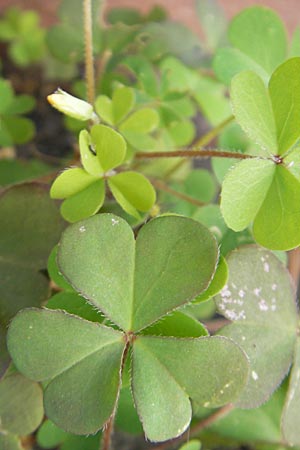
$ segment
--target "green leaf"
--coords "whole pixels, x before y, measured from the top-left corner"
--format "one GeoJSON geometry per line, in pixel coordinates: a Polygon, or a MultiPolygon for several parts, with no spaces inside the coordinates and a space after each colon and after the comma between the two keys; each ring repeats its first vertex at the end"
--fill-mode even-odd
{"type": "Polygon", "coordinates": [[[267,90],[263,82],[258,75],[250,71],[245,71],[235,76],[232,81],[231,90],[231,98],[234,114],[237,121],[252,140],[260,145],[266,154],[278,154],[277,133],[271,101],[267,90]]]}
{"type": "Polygon", "coordinates": [[[190,171],[190,172],[186,178],[184,184],[185,188],[185,192],[192,197],[197,199],[201,201],[209,203],[213,200],[216,194],[216,184],[214,179],[209,171],[204,169],[195,169],[190,171]]]}
{"type": "Polygon", "coordinates": [[[9,108],[12,102],[14,97],[14,93],[10,83],[6,80],[2,79],[0,79],[0,93],[1,97],[0,110],[0,114],[1,114],[5,113],[7,108],[9,108]]]}
{"type": "Polygon", "coordinates": [[[283,23],[277,14],[273,10],[259,6],[255,6],[242,10],[232,21],[229,28],[229,37],[231,44],[252,59],[266,70],[270,74],[285,59],[287,50],[287,39],[285,29],[283,23]]]}
{"type": "Polygon", "coordinates": [[[159,122],[159,118],[158,114],[154,109],[150,108],[143,108],[136,111],[129,116],[121,125],[119,129],[120,129],[121,133],[131,131],[129,132],[150,133],[157,128],[159,122]]]}
{"type": "Polygon", "coordinates": [[[240,442],[257,443],[257,441],[272,442],[281,442],[282,438],[280,428],[281,415],[285,393],[285,389],[281,387],[275,391],[270,400],[259,408],[248,410],[244,410],[236,408],[226,416],[220,419],[208,429],[215,435],[217,434],[240,442]]]}
{"type": "Polygon", "coordinates": [[[21,446],[21,443],[17,436],[12,435],[8,434],[9,435],[4,435],[0,434],[0,448],[4,450],[23,450],[23,446],[21,446]]]}
{"type": "Polygon", "coordinates": [[[219,205],[213,204],[209,204],[211,205],[206,205],[197,209],[192,217],[195,220],[197,220],[208,228],[213,235],[214,235],[219,242],[228,229],[225,223],[221,214],[219,205]]]}
{"type": "Polygon", "coordinates": [[[49,448],[53,448],[57,446],[66,440],[71,436],[70,434],[57,427],[54,423],[47,419],[43,423],[39,429],[37,433],[37,442],[40,447],[48,449],[49,448]]]}
{"type": "Polygon", "coordinates": [[[289,170],[282,165],[277,165],[273,180],[269,188],[265,198],[255,218],[253,226],[253,234],[258,243],[268,248],[275,250],[288,250],[297,247],[300,242],[300,230],[299,226],[300,214],[299,195],[300,197],[300,183],[289,170]]]}
{"type": "Polygon", "coordinates": [[[100,312],[91,305],[81,296],[74,292],[60,292],[49,299],[46,305],[48,309],[58,309],[66,311],[67,313],[76,315],[84,319],[88,320],[92,322],[103,322],[103,317],[100,312]]]}
{"type": "Polygon", "coordinates": [[[57,258],[58,246],[56,245],[52,250],[48,259],[47,268],[50,279],[59,287],[68,291],[73,291],[73,289],[70,284],[68,284],[60,272],[57,265],[57,258]]]}
{"type": "Polygon", "coordinates": [[[132,386],[135,403],[147,437],[152,441],[161,441],[176,437],[182,434],[188,427],[191,419],[192,411],[189,398],[206,407],[217,407],[236,399],[246,381],[248,373],[248,367],[246,358],[239,348],[232,342],[225,338],[215,337],[201,337],[197,339],[181,339],[162,337],[138,336],[134,342],[133,347],[132,374],[133,379],[132,386]],[[232,362],[229,366],[228,359],[232,362]]]}
{"type": "Polygon", "coordinates": [[[83,60],[84,50],[82,43],[82,33],[78,33],[77,29],[67,24],[59,24],[55,25],[48,30],[46,38],[46,43],[49,50],[54,57],[60,61],[64,63],[71,63],[78,62],[83,60]]]}
{"type": "Polygon", "coordinates": [[[118,429],[127,433],[134,434],[141,434],[143,431],[143,429],[133,402],[132,394],[130,386],[121,388],[118,404],[117,412],[115,420],[115,424],[118,429]]]}
{"type": "Polygon", "coordinates": [[[247,55],[236,48],[229,47],[225,47],[217,50],[217,51],[213,60],[213,69],[216,74],[217,78],[221,81],[226,85],[230,85],[232,78],[239,73],[246,70],[250,70],[254,72],[258,75],[267,83],[269,78],[269,75],[263,68],[247,55]]]}
{"type": "Polygon", "coordinates": [[[20,95],[18,96],[13,98],[9,105],[7,106],[5,110],[5,114],[21,114],[26,113],[30,111],[34,108],[35,104],[35,100],[32,96],[28,95],[20,95]]]}
{"type": "Polygon", "coordinates": [[[192,142],[195,137],[196,133],[196,131],[195,127],[193,123],[187,120],[186,121],[174,122],[167,128],[167,132],[169,136],[173,142],[173,146],[172,148],[175,146],[181,146],[188,145],[192,142]]]}
{"type": "Polygon", "coordinates": [[[65,430],[77,434],[87,434],[94,433],[101,428],[108,419],[113,411],[118,393],[120,381],[120,366],[124,345],[122,333],[95,323],[89,322],[59,310],[42,310],[28,309],[19,313],[11,323],[8,335],[8,347],[15,364],[27,377],[37,381],[49,380],[44,395],[45,410],[48,417],[65,430]]]}
{"type": "Polygon", "coordinates": [[[37,159],[35,161],[34,159],[30,161],[18,159],[0,159],[0,186],[4,186],[34,179],[40,176],[48,174],[53,172],[53,167],[45,164],[37,159]]]}
{"type": "Polygon", "coordinates": [[[79,142],[81,161],[84,168],[87,173],[93,176],[98,177],[103,175],[103,170],[100,163],[99,159],[97,156],[96,151],[93,147],[91,137],[87,130],[81,130],[79,137],[79,142]]]}
{"type": "Polygon", "coordinates": [[[111,170],[120,165],[124,160],[126,153],[126,143],[123,137],[117,132],[111,128],[107,126],[101,125],[94,125],[91,129],[91,139],[101,166],[104,172],[111,170]]]}
{"type": "Polygon", "coordinates": [[[251,159],[247,159],[237,164],[229,171],[225,177],[222,188],[221,201],[221,208],[222,214],[227,225],[235,231],[240,231],[247,227],[252,222],[262,206],[268,191],[273,181],[276,170],[276,166],[271,160],[251,159]]]}
{"type": "Polygon", "coordinates": [[[2,276],[0,291],[0,321],[3,325],[7,325],[9,320],[13,317],[18,310],[28,306],[39,306],[48,296],[48,279],[40,272],[47,267],[47,259],[52,247],[56,244],[64,226],[56,206],[49,198],[47,190],[43,185],[28,184],[11,187],[1,194],[0,211],[0,269],[2,276]]]}
{"type": "Polygon", "coordinates": [[[198,440],[192,439],[193,440],[189,440],[187,443],[182,446],[181,446],[179,450],[200,450],[201,448],[201,442],[198,440]]]}
{"type": "Polygon", "coordinates": [[[228,279],[228,267],[225,259],[221,254],[216,271],[212,280],[208,288],[201,294],[194,299],[193,304],[197,304],[210,299],[215,296],[219,293],[226,283],[228,279]]]}
{"type": "Polygon", "coordinates": [[[199,21],[206,38],[206,42],[210,50],[214,51],[225,38],[226,27],[227,25],[225,16],[224,12],[219,4],[216,0],[196,0],[196,10],[199,21]]]}
{"type": "Polygon", "coordinates": [[[0,382],[0,412],[1,420],[0,431],[4,433],[10,433],[18,435],[26,435],[31,433],[38,427],[42,420],[44,415],[42,394],[42,390],[38,384],[32,381],[27,379],[19,373],[12,373],[12,374],[4,377],[0,382]]]}
{"type": "Polygon", "coordinates": [[[97,181],[99,178],[91,175],[81,168],[71,168],[63,171],[56,179],[52,185],[50,192],[51,198],[56,199],[62,199],[70,197],[84,190],[97,181]]]}
{"type": "Polygon", "coordinates": [[[61,207],[61,213],[65,220],[71,222],[75,222],[93,215],[100,209],[103,204],[105,197],[105,185],[103,179],[99,179],[95,181],[86,188],[67,198],[63,203],[61,207]]]}
{"type": "Polygon", "coordinates": [[[299,57],[300,55],[300,27],[298,26],[297,26],[293,33],[290,45],[290,52],[289,56],[292,57],[299,57]]]}
{"type": "Polygon", "coordinates": [[[47,419],[42,424],[37,433],[37,442],[39,446],[43,448],[49,449],[59,446],[59,450],[82,450],[84,447],[84,450],[99,450],[99,439],[101,435],[100,432],[95,435],[83,436],[78,436],[68,433],[64,432],[61,428],[57,427],[54,423],[47,419]]]}
{"type": "Polygon", "coordinates": [[[291,372],[288,391],[286,401],[283,412],[282,421],[282,429],[285,440],[289,445],[294,446],[299,446],[300,442],[300,434],[299,429],[297,423],[297,419],[300,403],[300,340],[298,336],[296,344],[295,349],[294,365],[291,372]]]}
{"type": "Polygon", "coordinates": [[[112,99],[113,107],[113,111],[114,123],[117,124],[125,118],[129,114],[133,107],[135,103],[135,94],[133,89],[128,87],[120,87],[116,89],[115,88],[112,99]]]}
{"type": "Polygon", "coordinates": [[[167,336],[180,337],[194,337],[207,336],[208,333],[205,327],[198,321],[192,317],[180,311],[176,311],[169,315],[164,317],[159,321],[143,330],[143,335],[167,336]]]}
{"type": "Polygon", "coordinates": [[[154,219],[145,225],[139,233],[136,244],[136,251],[133,234],[129,225],[119,217],[108,214],[103,214],[69,227],[62,237],[58,257],[58,266],[71,285],[122,329],[136,331],[146,327],[167,313],[191,300],[208,286],[215,270],[218,253],[217,244],[209,231],[197,222],[183,217],[167,216],[154,219]]]}
{"type": "Polygon", "coordinates": [[[146,212],[152,207],[156,199],[156,194],[152,185],[145,176],[137,172],[129,171],[125,172],[122,172],[109,178],[108,184],[115,198],[125,211],[131,214],[131,207],[140,211],[146,212]],[[130,207],[126,208],[129,202],[130,207]]]}
{"type": "Polygon", "coordinates": [[[289,369],[291,363],[296,336],[297,318],[296,307],[294,299],[294,290],[287,270],[272,253],[262,248],[254,246],[248,246],[233,252],[228,259],[229,273],[229,281],[216,299],[219,312],[234,322],[218,332],[232,339],[247,353],[250,363],[250,376],[246,387],[237,403],[241,408],[254,408],[265,402],[279,385],[289,369]]]}
{"type": "Polygon", "coordinates": [[[112,101],[108,96],[104,95],[101,95],[96,98],[95,105],[95,110],[96,112],[102,120],[110,125],[114,126],[114,119],[113,114],[112,101]]]}
{"type": "Polygon", "coordinates": [[[139,55],[132,55],[125,58],[123,62],[136,76],[138,82],[141,86],[144,91],[152,97],[155,97],[158,93],[158,83],[156,75],[152,66],[150,62],[145,58],[139,55]]]}
{"type": "MultiPolygon", "coordinates": [[[[27,142],[32,139],[35,133],[35,126],[31,120],[23,117],[13,116],[6,116],[1,119],[1,129],[2,127],[1,134],[5,131],[9,137],[11,144],[23,144],[27,142]]],[[[5,145],[0,139],[0,145],[5,145]]]]}
{"type": "Polygon", "coordinates": [[[269,86],[269,90],[273,108],[277,131],[278,149],[278,154],[282,155],[294,145],[300,136],[300,57],[290,59],[280,66],[273,74],[270,80],[269,86]]]}
{"type": "Polygon", "coordinates": [[[212,79],[207,77],[199,77],[197,83],[196,87],[194,91],[195,98],[201,110],[211,125],[216,126],[221,122],[227,119],[231,115],[231,111],[229,102],[226,96],[224,86],[212,79]]]}

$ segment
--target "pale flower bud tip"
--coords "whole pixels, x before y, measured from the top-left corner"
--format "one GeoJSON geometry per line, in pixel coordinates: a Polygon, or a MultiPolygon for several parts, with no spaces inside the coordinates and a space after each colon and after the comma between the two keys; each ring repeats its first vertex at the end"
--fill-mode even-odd
{"type": "Polygon", "coordinates": [[[48,102],[55,108],[61,112],[65,114],[78,120],[85,121],[93,119],[95,114],[92,105],[85,101],[73,96],[59,88],[52,94],[47,96],[48,102]]]}

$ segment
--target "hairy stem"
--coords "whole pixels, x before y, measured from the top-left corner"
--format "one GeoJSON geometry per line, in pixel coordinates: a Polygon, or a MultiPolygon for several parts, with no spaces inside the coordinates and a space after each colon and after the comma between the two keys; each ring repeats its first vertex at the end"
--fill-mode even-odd
{"type": "Polygon", "coordinates": [[[85,72],[87,92],[87,99],[90,104],[94,104],[95,96],[95,80],[94,71],[93,48],[92,23],[92,15],[91,0],[83,0],[84,25],[85,47],[85,72]]]}
{"type": "Polygon", "coordinates": [[[113,413],[112,415],[106,424],[105,428],[103,430],[103,437],[101,445],[101,450],[110,450],[111,446],[111,438],[113,430],[115,414],[113,413]]]}
{"type": "Polygon", "coordinates": [[[181,436],[174,440],[165,442],[159,445],[153,447],[153,450],[165,450],[186,441],[190,437],[196,436],[199,432],[211,425],[219,419],[227,414],[234,409],[234,405],[228,404],[218,410],[209,416],[205,418],[196,424],[181,436]]]}
{"type": "MultiPolygon", "coordinates": [[[[114,425],[114,423],[117,407],[117,400],[113,411],[108,421],[107,421],[103,430],[103,436],[100,447],[100,450],[110,450],[111,448],[111,443],[114,425]]],[[[122,357],[120,375],[120,390],[121,388],[121,381],[124,368],[126,359],[129,351],[131,343],[134,339],[134,338],[133,334],[128,333],[126,336],[125,341],[125,345],[122,357]]]]}
{"type": "Polygon", "coordinates": [[[300,248],[298,247],[288,252],[288,268],[295,285],[296,290],[298,290],[299,286],[300,276],[300,248]]]}
{"type": "Polygon", "coordinates": [[[138,152],[135,156],[136,159],[141,159],[164,158],[172,158],[176,157],[189,158],[206,158],[210,157],[231,158],[240,159],[259,158],[256,156],[247,154],[232,152],[213,150],[202,150],[198,151],[192,150],[179,150],[175,151],[153,152],[138,152]]]}

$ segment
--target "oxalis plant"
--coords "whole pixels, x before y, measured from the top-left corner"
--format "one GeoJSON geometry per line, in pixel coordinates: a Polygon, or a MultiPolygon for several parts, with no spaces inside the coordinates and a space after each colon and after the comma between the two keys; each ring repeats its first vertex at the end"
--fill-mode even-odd
{"type": "MultiPolygon", "coordinates": [[[[289,269],[300,245],[300,169],[300,39],[297,31],[288,50],[283,24],[270,9],[255,7],[244,10],[229,25],[227,46],[218,45],[225,31],[222,27],[208,39],[208,50],[216,52],[211,64],[218,79],[229,87],[230,109],[217,81],[207,80],[194,69],[169,56],[154,69],[149,61],[126,55],[124,65],[137,75],[137,85],[116,84],[109,95],[96,95],[93,59],[91,2],[84,0],[87,102],[60,89],[47,97],[50,103],[67,116],[79,121],[78,147],[81,164],[58,173],[50,188],[51,198],[61,201],[62,220],[44,185],[36,183],[15,186],[1,193],[0,213],[2,218],[0,267],[4,275],[1,296],[1,323],[8,327],[7,348],[12,361],[0,382],[0,449],[21,449],[19,437],[38,429],[38,443],[43,448],[110,449],[113,429],[129,421],[131,430],[144,433],[146,440],[160,443],[153,448],[162,449],[183,444],[180,450],[200,450],[199,433],[205,428],[209,438],[219,436],[243,442],[262,442],[276,446],[299,446],[300,377],[299,322],[296,300],[298,277],[287,268],[285,251],[289,251],[289,269]],[[219,114],[210,110],[211,94],[228,115],[201,138],[193,141],[193,102],[197,101],[207,119],[219,114]],[[221,185],[220,205],[212,202],[216,196],[215,184],[206,170],[188,167],[187,160],[211,157],[213,170],[221,185]],[[219,314],[219,319],[203,323],[203,306],[207,305],[219,314]],[[22,294],[20,303],[14,304],[16,272],[22,294]],[[48,275],[56,294],[46,301],[50,284],[43,273],[47,262],[48,275]],[[189,148],[165,149],[173,138],[180,148],[187,138],[189,148]],[[219,135],[218,148],[210,149],[205,146],[219,135]],[[202,90],[205,86],[209,102],[205,102],[202,90]],[[153,89],[154,79],[159,76],[157,90],[153,89]],[[175,106],[183,108],[176,116],[175,106]],[[183,171],[183,180],[175,175],[183,171]]],[[[211,30],[211,2],[198,1],[197,6],[205,30],[211,30]]],[[[215,20],[221,20],[221,11],[216,9],[215,20]]]]}

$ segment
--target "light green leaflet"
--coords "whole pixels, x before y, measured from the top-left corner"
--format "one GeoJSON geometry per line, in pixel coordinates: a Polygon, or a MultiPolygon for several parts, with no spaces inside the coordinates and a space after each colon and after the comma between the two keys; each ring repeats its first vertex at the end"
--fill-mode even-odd
{"type": "Polygon", "coordinates": [[[152,139],[149,135],[151,133],[157,128],[159,121],[158,113],[153,108],[144,107],[136,110],[136,103],[135,92],[132,88],[121,86],[115,89],[111,99],[103,94],[96,99],[95,106],[96,112],[109,125],[117,127],[128,143],[139,150],[141,150],[140,146],[144,141],[150,144],[149,148],[153,148],[152,139]]]}
{"type": "Polygon", "coordinates": [[[195,439],[188,441],[187,443],[182,446],[181,446],[179,450],[200,450],[201,448],[201,442],[198,440],[193,440],[195,439]]]}
{"type": "Polygon", "coordinates": [[[228,85],[233,76],[244,70],[252,70],[262,77],[266,82],[276,67],[283,62],[287,55],[287,40],[285,28],[279,16],[273,10],[260,6],[254,6],[243,10],[233,19],[229,27],[229,40],[233,47],[225,47],[218,50],[214,60],[214,69],[220,80],[228,85]]]}
{"type": "Polygon", "coordinates": [[[300,137],[300,58],[292,58],[280,66],[272,76],[267,90],[261,79],[253,72],[245,71],[233,78],[231,96],[234,113],[237,121],[252,140],[260,146],[261,151],[260,155],[269,159],[249,159],[236,164],[224,179],[222,191],[221,208],[224,219],[228,226],[237,232],[245,229],[252,221],[254,236],[258,243],[271,249],[286,250],[296,247],[300,242],[300,229],[298,225],[300,217],[299,197],[300,193],[300,184],[294,175],[296,169],[292,167],[298,159],[296,151],[290,152],[300,137]]]}
{"type": "Polygon", "coordinates": [[[257,407],[267,400],[280,383],[288,371],[292,361],[296,337],[297,319],[297,314],[293,288],[288,271],[270,251],[254,246],[248,246],[233,252],[228,259],[229,273],[229,279],[227,284],[216,298],[218,309],[226,318],[232,320],[234,324],[224,327],[219,333],[232,339],[242,347],[250,359],[250,374],[249,381],[238,402],[238,406],[246,408],[257,407]]]}
{"type": "Polygon", "coordinates": [[[165,216],[154,219],[142,228],[135,243],[131,228],[123,219],[109,214],[102,214],[70,226],[64,234],[59,247],[58,261],[61,271],[73,286],[123,331],[107,327],[102,324],[88,321],[62,310],[49,310],[27,309],[18,314],[12,322],[9,330],[8,347],[16,365],[28,378],[38,381],[48,381],[44,397],[46,414],[57,426],[75,434],[92,434],[103,427],[115,408],[121,384],[120,374],[124,352],[132,347],[132,389],[138,413],[147,437],[154,441],[166,440],[182,434],[189,425],[192,414],[191,399],[204,406],[217,407],[235,400],[246,383],[249,363],[240,348],[225,337],[207,337],[205,328],[193,319],[178,312],[149,327],[154,322],[189,301],[206,288],[214,273],[218,256],[217,242],[205,227],[193,220],[177,216],[165,216]],[[230,357],[233,366],[227,364],[230,357]],[[179,326],[183,320],[183,329],[179,326]]]}
{"type": "Polygon", "coordinates": [[[112,170],[124,162],[127,146],[123,137],[111,128],[103,125],[96,125],[91,128],[91,132],[84,130],[80,133],[79,141],[81,158],[83,168],[69,168],[59,175],[52,185],[50,193],[52,198],[59,199],[65,199],[61,207],[61,212],[64,218],[72,223],[96,214],[103,204],[105,199],[105,179],[107,179],[112,192],[117,201],[126,212],[138,218],[140,217],[138,211],[146,212],[152,207],[156,199],[156,194],[150,182],[141,174],[131,171],[117,174],[112,170]]]}

